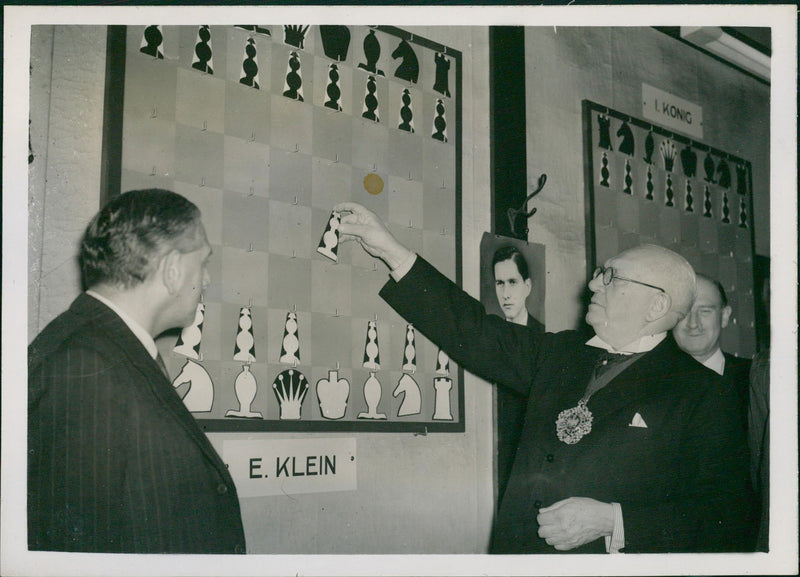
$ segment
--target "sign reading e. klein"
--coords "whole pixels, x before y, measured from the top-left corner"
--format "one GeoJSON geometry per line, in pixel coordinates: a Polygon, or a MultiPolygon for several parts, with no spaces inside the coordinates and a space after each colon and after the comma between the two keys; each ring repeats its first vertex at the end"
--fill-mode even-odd
{"type": "Polygon", "coordinates": [[[301,439],[227,440],[223,442],[222,456],[236,485],[239,497],[252,497],[285,494],[295,494],[357,490],[356,463],[356,438],[301,439]]]}
{"type": "Polygon", "coordinates": [[[643,116],[647,119],[666,127],[699,139],[703,137],[703,128],[702,107],[644,83],[642,83],[642,98],[643,116]]]}

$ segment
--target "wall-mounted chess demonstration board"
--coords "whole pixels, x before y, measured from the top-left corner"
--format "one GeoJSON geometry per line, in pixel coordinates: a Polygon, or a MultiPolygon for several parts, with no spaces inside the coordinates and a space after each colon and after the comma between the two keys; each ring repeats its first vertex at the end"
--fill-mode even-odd
{"type": "Polygon", "coordinates": [[[388,270],[354,244],[337,245],[335,203],[355,200],[376,212],[398,238],[460,284],[461,53],[394,27],[267,25],[227,26],[151,26],[127,27],[122,140],[121,189],[160,187],[176,191],[199,205],[212,248],[211,281],[192,326],[159,342],[179,394],[206,431],[389,431],[440,432],[464,430],[463,371],[377,297],[388,270]]]}
{"type": "Polygon", "coordinates": [[[648,242],[669,248],[684,256],[696,270],[720,281],[725,289],[733,311],[730,324],[722,333],[722,350],[743,357],[751,357],[756,351],[753,260],[754,250],[751,162],[682,135],[589,101],[584,101],[583,108],[586,165],[587,249],[587,273],[622,250],[648,242]]]}

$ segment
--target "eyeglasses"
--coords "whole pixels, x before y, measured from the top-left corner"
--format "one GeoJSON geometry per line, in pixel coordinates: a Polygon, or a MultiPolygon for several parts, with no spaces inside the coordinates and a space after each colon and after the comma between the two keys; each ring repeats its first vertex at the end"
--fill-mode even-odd
{"type": "Polygon", "coordinates": [[[599,267],[594,270],[592,279],[595,279],[602,275],[602,280],[604,285],[607,286],[615,279],[624,280],[659,290],[660,292],[667,293],[663,288],[654,285],[628,278],[617,275],[615,269],[612,267],[599,267]]]}

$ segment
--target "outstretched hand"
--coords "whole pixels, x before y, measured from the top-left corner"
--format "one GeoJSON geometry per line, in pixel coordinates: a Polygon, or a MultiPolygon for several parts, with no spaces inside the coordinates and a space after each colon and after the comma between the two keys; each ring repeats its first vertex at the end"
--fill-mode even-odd
{"type": "Polygon", "coordinates": [[[359,204],[351,202],[344,202],[336,205],[333,210],[342,214],[339,228],[340,242],[357,241],[367,253],[382,260],[393,270],[399,266],[412,252],[400,243],[388,230],[382,221],[371,211],[359,204]]]}

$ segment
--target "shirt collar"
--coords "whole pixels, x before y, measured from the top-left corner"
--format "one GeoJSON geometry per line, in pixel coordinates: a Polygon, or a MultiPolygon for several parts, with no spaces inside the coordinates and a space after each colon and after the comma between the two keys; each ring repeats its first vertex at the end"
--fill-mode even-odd
{"type": "Polygon", "coordinates": [[[656,334],[644,336],[626,345],[620,349],[616,349],[607,343],[597,335],[593,336],[590,340],[586,342],[586,345],[606,350],[613,353],[630,354],[648,352],[657,346],[666,336],[667,332],[661,332],[656,334]]]}
{"type": "Polygon", "coordinates": [[[138,323],[114,303],[105,297],[92,290],[87,290],[86,293],[107,306],[120,317],[120,319],[124,322],[146,349],[152,358],[155,360],[158,354],[158,350],[154,340],[150,334],[138,323]]]}
{"type": "Polygon", "coordinates": [[[702,362],[703,365],[713,370],[720,375],[723,375],[725,366],[725,358],[721,348],[718,348],[709,358],[702,362]]]}

